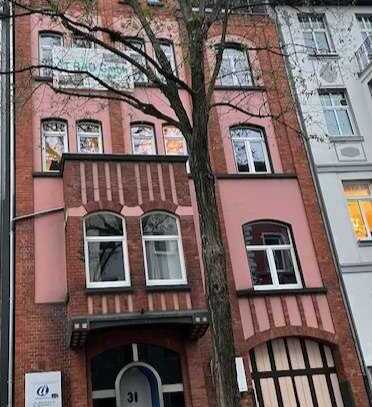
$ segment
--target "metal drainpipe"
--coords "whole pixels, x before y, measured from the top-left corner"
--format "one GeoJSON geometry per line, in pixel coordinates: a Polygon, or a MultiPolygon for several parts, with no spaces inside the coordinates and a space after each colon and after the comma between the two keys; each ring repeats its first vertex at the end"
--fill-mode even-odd
{"type": "MultiPolygon", "coordinates": [[[[362,355],[361,346],[354,319],[352,314],[349,300],[347,295],[335,242],[331,229],[330,222],[323,197],[321,192],[321,188],[313,154],[309,140],[309,136],[306,127],[303,113],[291,69],[289,65],[288,57],[284,55],[285,65],[291,92],[297,107],[296,111],[299,121],[304,141],[305,149],[308,160],[311,173],[314,183],[316,193],[328,240],[330,244],[332,257],[337,271],[338,278],[340,285],[342,298],[345,306],[348,319],[352,334],[356,347],[359,362],[361,366],[365,385],[370,406],[372,406],[372,389],[364,359],[362,355]]],[[[276,11],[274,11],[276,15],[274,19],[280,40],[285,50],[286,46],[281,26],[278,20],[276,11]]]]}

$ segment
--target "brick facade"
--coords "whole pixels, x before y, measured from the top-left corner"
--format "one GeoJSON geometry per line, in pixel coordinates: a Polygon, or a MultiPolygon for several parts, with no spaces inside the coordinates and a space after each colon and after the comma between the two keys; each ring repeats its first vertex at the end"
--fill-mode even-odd
{"type": "MultiPolygon", "coordinates": [[[[112,100],[108,105],[112,154],[97,158],[68,153],[63,160],[63,170],[57,177],[62,178],[65,209],[65,226],[67,297],[66,303],[35,304],[35,283],[34,217],[16,223],[15,382],[15,407],[24,406],[24,376],[26,372],[61,370],[63,375],[63,406],[85,407],[92,406],[89,368],[92,357],[109,348],[133,343],[156,344],[176,351],[181,355],[186,407],[202,407],[215,405],[210,365],[211,350],[209,332],[196,342],[179,335],[177,328],[162,327],[117,328],[90,335],[84,348],[75,350],[69,348],[69,323],[73,317],[107,315],[136,312],[199,310],[206,308],[198,247],[197,215],[192,205],[191,183],[186,172],[184,159],[157,157],[135,159],[128,155],[128,144],[123,135],[131,120],[124,116],[120,103],[112,100]],[[83,217],[97,211],[109,211],[124,216],[128,240],[128,247],[131,276],[131,290],[120,292],[87,292],[84,262],[83,217]],[[175,214],[179,218],[188,282],[187,290],[181,289],[149,291],[146,287],[140,225],[142,214],[154,210],[162,210],[175,214]]],[[[226,251],[236,353],[244,358],[248,383],[251,388],[249,353],[254,347],[271,339],[290,336],[311,338],[331,345],[334,349],[339,379],[350,383],[357,407],[368,407],[366,392],[341,293],[340,286],[318,205],[304,146],[297,132],[298,125],[282,58],[275,53],[265,50],[258,53],[258,62],[262,71],[262,81],[270,112],[276,118],[272,122],[284,175],[293,176],[298,184],[304,206],[323,286],[327,289],[326,293],[309,296],[277,296],[283,310],[284,326],[276,326],[271,297],[242,299],[238,297],[231,258],[228,246],[219,176],[228,174],[221,127],[223,119],[215,109],[211,114],[210,127],[211,158],[216,175],[221,224],[226,251]],[[253,334],[248,338],[242,318],[242,302],[251,308],[253,334]],[[261,329],[255,310],[259,305],[267,310],[269,329],[261,329]],[[317,308],[325,303],[330,307],[333,332],[322,324],[326,317],[317,308]],[[315,311],[316,328],[307,322],[308,312],[306,308],[309,298],[315,311]],[[289,304],[293,304],[297,307],[301,324],[293,324],[289,304]]],[[[17,105],[16,140],[16,217],[34,212],[34,146],[29,125],[37,114],[35,100],[31,97],[17,105]]],[[[233,16],[228,35],[242,37],[262,48],[279,46],[274,23],[267,16],[233,16]]],[[[16,62],[18,67],[31,62],[31,21],[29,15],[18,19],[16,33],[16,62]]],[[[123,5],[104,1],[102,14],[108,23],[125,9],[123,5]]],[[[40,85],[19,74],[17,81],[25,81],[18,91],[21,100],[21,90],[40,85]]],[[[215,27],[210,37],[218,35],[220,27],[215,27]]],[[[156,12],[170,18],[168,13],[160,9],[156,12]]]]}

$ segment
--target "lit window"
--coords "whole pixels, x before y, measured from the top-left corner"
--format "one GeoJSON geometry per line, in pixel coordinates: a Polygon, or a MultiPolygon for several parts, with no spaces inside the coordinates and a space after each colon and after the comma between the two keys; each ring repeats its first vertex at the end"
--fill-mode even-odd
{"type": "Polygon", "coordinates": [[[322,107],[326,122],[327,130],[329,136],[350,136],[354,135],[354,132],[351,119],[351,113],[345,91],[333,91],[331,92],[324,92],[320,93],[320,98],[322,107]]]}
{"type": "MultiPolygon", "coordinates": [[[[53,47],[58,47],[63,46],[63,35],[56,33],[41,33],[39,36],[39,61],[40,65],[44,65],[51,66],[53,65],[53,60],[52,53],[53,47]]],[[[40,75],[44,77],[52,77],[52,68],[46,67],[40,69],[40,75]]]]}
{"type": "MultiPolygon", "coordinates": [[[[140,66],[146,67],[146,58],[134,49],[127,47],[127,50],[131,58],[135,60],[140,66]]],[[[134,66],[132,67],[133,71],[133,75],[134,83],[139,84],[148,82],[148,79],[145,73],[144,73],[138,68],[134,66]]],[[[145,51],[145,45],[143,40],[141,39],[129,39],[131,40],[127,40],[130,44],[132,46],[137,49],[141,51],[145,51]]]]}
{"type": "MultiPolygon", "coordinates": [[[[163,132],[165,149],[166,155],[173,155],[186,156],[188,155],[186,142],[180,130],[174,126],[166,125],[168,126],[163,126],[163,132]]],[[[189,162],[187,162],[186,165],[187,172],[190,172],[189,166],[189,162]]]]}
{"type": "Polygon", "coordinates": [[[98,213],[87,217],[84,222],[85,244],[85,259],[87,286],[89,288],[112,286],[130,286],[129,275],[129,269],[124,220],[120,217],[110,213],[98,213]]]}
{"type": "Polygon", "coordinates": [[[72,35],[71,42],[71,46],[77,48],[84,48],[88,49],[91,48],[95,48],[95,46],[96,44],[85,37],[80,35],[72,35]]]}
{"type": "Polygon", "coordinates": [[[344,182],[344,189],[347,200],[349,215],[353,226],[354,232],[358,240],[372,240],[372,181],[364,181],[362,182],[344,182]]]}
{"type": "Polygon", "coordinates": [[[301,283],[294,250],[289,229],[286,225],[275,222],[258,221],[246,224],[243,227],[244,238],[248,257],[249,267],[255,289],[301,288],[301,283]]]}
{"type": "Polygon", "coordinates": [[[237,169],[240,172],[248,172],[255,173],[259,172],[264,173],[270,172],[270,168],[268,156],[263,133],[257,129],[246,127],[235,127],[230,129],[231,138],[234,152],[237,169]]]}
{"type": "Polygon", "coordinates": [[[152,126],[146,125],[131,125],[131,133],[133,154],[146,155],[156,155],[156,147],[154,129],[152,126]]]}
{"type": "Polygon", "coordinates": [[[181,242],[178,222],[176,218],[168,214],[160,212],[156,212],[144,216],[141,223],[145,263],[147,285],[185,284],[187,282],[181,242]]]}
{"type": "Polygon", "coordinates": [[[217,83],[221,86],[230,87],[228,86],[237,87],[251,86],[253,83],[252,76],[249,64],[247,53],[243,48],[238,46],[236,47],[228,47],[223,50],[223,55],[217,83]]]}
{"type": "Polygon", "coordinates": [[[358,15],[357,18],[358,23],[360,28],[363,40],[365,40],[368,36],[372,36],[372,15],[358,15]]]}
{"type": "Polygon", "coordinates": [[[59,120],[47,120],[42,122],[42,151],[43,171],[60,171],[60,163],[63,153],[68,151],[67,144],[67,126],[66,122],[59,120]]]}
{"type": "Polygon", "coordinates": [[[303,33],[306,49],[308,53],[318,53],[322,54],[331,52],[331,45],[330,36],[326,26],[325,19],[323,15],[300,15],[299,19],[303,33]]]}
{"type": "Polygon", "coordinates": [[[77,123],[78,152],[83,153],[102,153],[102,141],[101,126],[99,123],[92,121],[81,121],[77,123]]]}

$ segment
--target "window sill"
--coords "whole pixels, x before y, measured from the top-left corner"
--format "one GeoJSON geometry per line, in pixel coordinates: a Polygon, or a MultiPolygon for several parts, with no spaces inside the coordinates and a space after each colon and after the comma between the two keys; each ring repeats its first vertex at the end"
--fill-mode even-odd
{"type": "Polygon", "coordinates": [[[328,136],[329,141],[332,142],[360,142],[365,140],[362,137],[358,136],[328,136]]]}
{"type": "Polygon", "coordinates": [[[295,179],[297,178],[296,174],[290,173],[232,173],[230,174],[216,173],[215,176],[218,179],[269,179],[282,178],[286,179],[291,178],[295,179]]]}
{"type": "Polygon", "coordinates": [[[133,287],[104,287],[100,288],[96,287],[98,288],[86,288],[84,292],[88,295],[104,294],[117,293],[132,293],[135,291],[133,287]]]}
{"type": "Polygon", "coordinates": [[[56,172],[33,172],[33,174],[32,174],[34,178],[58,178],[62,177],[61,173],[58,171],[54,171],[56,172]]]}
{"type": "Polygon", "coordinates": [[[317,287],[315,288],[305,288],[283,289],[268,289],[264,290],[246,289],[237,290],[237,297],[250,297],[273,296],[296,295],[327,294],[327,287],[317,287]]]}
{"type": "Polygon", "coordinates": [[[217,85],[214,90],[217,91],[256,91],[263,92],[267,89],[263,86],[253,86],[255,85],[249,86],[225,86],[217,85]]]}
{"type": "Polygon", "coordinates": [[[310,53],[308,54],[309,58],[316,59],[340,59],[340,57],[337,53],[333,52],[329,52],[331,53],[310,53]]]}
{"type": "Polygon", "coordinates": [[[361,247],[367,247],[372,246],[372,239],[367,239],[369,240],[359,240],[358,242],[358,246],[361,247]]]}
{"type": "Polygon", "coordinates": [[[146,289],[147,292],[152,292],[171,291],[191,291],[191,286],[187,284],[179,284],[175,285],[161,285],[147,286],[146,289]]]}

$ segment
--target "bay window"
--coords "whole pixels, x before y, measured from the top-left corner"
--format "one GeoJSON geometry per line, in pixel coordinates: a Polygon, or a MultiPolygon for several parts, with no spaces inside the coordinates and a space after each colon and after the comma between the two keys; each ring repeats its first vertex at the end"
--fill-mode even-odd
{"type": "Polygon", "coordinates": [[[60,163],[63,153],[68,151],[67,130],[67,123],[62,120],[56,120],[47,120],[43,121],[41,125],[42,149],[42,165],[43,171],[60,171],[60,163]]]}
{"type": "Polygon", "coordinates": [[[284,224],[272,221],[258,221],[245,224],[243,228],[244,239],[247,251],[248,261],[253,283],[255,289],[267,289],[298,288],[302,287],[294,249],[289,228],[284,224]]]}
{"type": "Polygon", "coordinates": [[[184,260],[178,220],[173,216],[167,213],[161,212],[153,212],[143,217],[141,223],[146,279],[148,285],[167,285],[186,284],[186,277],[184,260]]]}
{"type": "Polygon", "coordinates": [[[344,190],[347,201],[348,211],[355,235],[358,240],[372,240],[372,181],[361,181],[359,182],[344,182],[344,190]]]}
{"type": "Polygon", "coordinates": [[[101,212],[88,216],[84,221],[85,264],[86,270],[86,279],[88,288],[114,287],[130,285],[129,276],[129,267],[125,226],[123,219],[119,216],[106,212],[101,212]]]}
{"type": "Polygon", "coordinates": [[[261,173],[266,173],[270,172],[270,165],[264,135],[262,131],[258,129],[245,126],[241,126],[239,127],[234,127],[230,129],[231,140],[232,142],[236,165],[238,172],[261,173]]]}

